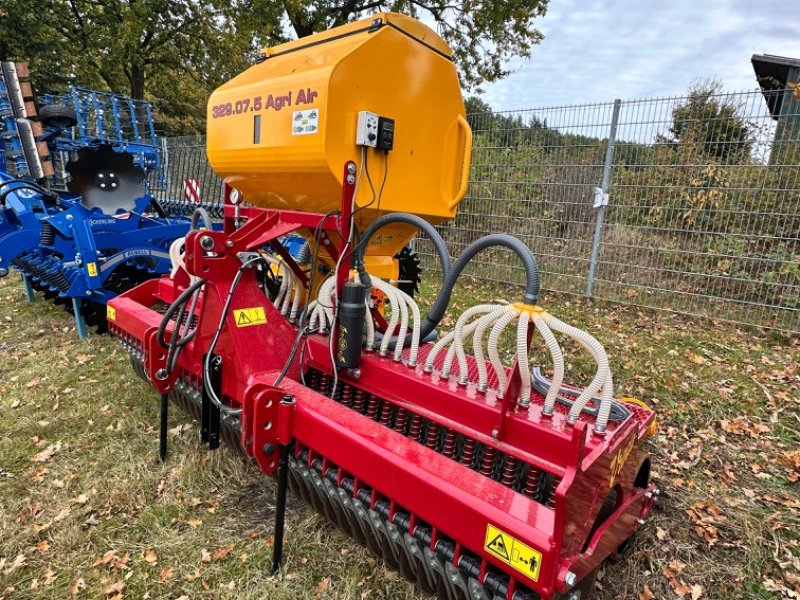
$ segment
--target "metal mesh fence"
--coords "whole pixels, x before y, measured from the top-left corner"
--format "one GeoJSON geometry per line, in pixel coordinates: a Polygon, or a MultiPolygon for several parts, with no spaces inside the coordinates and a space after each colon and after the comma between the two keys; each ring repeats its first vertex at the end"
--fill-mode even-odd
{"type": "MultiPolygon", "coordinates": [[[[506,231],[524,239],[540,261],[545,289],[754,325],[800,332],[800,104],[790,89],[764,93],[759,91],[731,94],[694,93],[690,96],[468,115],[474,131],[471,184],[456,220],[440,228],[455,251],[487,232],[506,231]],[[772,116],[767,107],[778,104],[780,113],[772,116]]],[[[481,255],[472,274],[497,283],[519,282],[521,270],[502,256],[481,255]]]]}
{"type": "MultiPolygon", "coordinates": [[[[763,93],[759,91],[732,94],[694,93],[690,96],[471,114],[467,115],[474,133],[470,188],[455,220],[439,227],[455,257],[473,240],[491,232],[508,232],[528,243],[540,262],[544,289],[764,327],[800,332],[800,102],[789,89],[763,93]]],[[[202,200],[219,202],[222,185],[207,165],[202,137],[166,140],[167,198],[186,198],[186,179],[198,179],[202,200]]],[[[523,272],[516,262],[500,251],[478,254],[470,274],[500,284],[521,284],[523,272]]],[[[435,265],[429,244],[421,240],[417,248],[429,266],[435,265]]]]}
{"type": "Polygon", "coordinates": [[[212,216],[221,216],[224,187],[222,180],[215,174],[208,162],[206,151],[205,136],[187,136],[185,137],[162,138],[162,159],[163,187],[154,193],[160,202],[171,214],[191,214],[198,205],[211,211],[212,216]]]}

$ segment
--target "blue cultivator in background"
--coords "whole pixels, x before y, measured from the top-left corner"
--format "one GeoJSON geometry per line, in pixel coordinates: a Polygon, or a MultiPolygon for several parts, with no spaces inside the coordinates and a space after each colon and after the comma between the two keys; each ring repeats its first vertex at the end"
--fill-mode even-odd
{"type": "Polygon", "coordinates": [[[171,271],[169,248],[174,240],[184,236],[190,227],[189,218],[168,214],[150,193],[164,182],[150,103],[74,87],[64,96],[43,95],[38,113],[30,84],[21,81],[27,74],[24,64],[0,63],[0,220],[0,277],[7,275],[12,266],[22,274],[28,299],[33,301],[36,290],[74,313],[79,334],[83,337],[88,326],[104,332],[106,325],[106,301],[145,280],[171,271]]]}

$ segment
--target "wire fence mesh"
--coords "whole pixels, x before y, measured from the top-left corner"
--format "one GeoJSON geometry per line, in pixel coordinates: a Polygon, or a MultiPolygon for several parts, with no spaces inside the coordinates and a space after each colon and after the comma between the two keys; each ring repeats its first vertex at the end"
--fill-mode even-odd
{"type": "Polygon", "coordinates": [[[191,214],[197,206],[202,206],[211,212],[213,216],[221,216],[222,212],[224,185],[222,181],[215,173],[208,162],[204,136],[183,136],[185,137],[162,138],[162,159],[163,186],[155,192],[155,196],[170,214],[191,214]]]}
{"type": "MultiPolygon", "coordinates": [[[[800,332],[800,102],[791,89],[722,94],[699,90],[687,96],[496,112],[489,111],[467,115],[474,133],[470,187],[455,220],[438,227],[456,256],[470,243],[489,232],[506,232],[521,238],[538,256],[544,289],[763,327],[800,332]]],[[[206,163],[203,138],[179,138],[165,141],[167,185],[163,198],[188,200],[186,180],[197,180],[203,201],[220,202],[221,184],[206,163]]],[[[483,253],[477,256],[470,274],[500,284],[520,284],[523,270],[501,251],[483,253]]],[[[435,265],[430,246],[422,240],[417,247],[427,265],[435,265]]]]}

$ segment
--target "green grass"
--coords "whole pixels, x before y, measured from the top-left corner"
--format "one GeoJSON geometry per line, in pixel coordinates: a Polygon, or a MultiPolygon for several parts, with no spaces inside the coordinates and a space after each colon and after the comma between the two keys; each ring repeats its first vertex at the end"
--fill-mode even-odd
{"type": "MultiPolygon", "coordinates": [[[[292,496],[287,525],[286,568],[281,578],[270,577],[274,484],[226,447],[210,453],[199,443],[196,424],[177,411],[171,412],[170,457],[164,465],[157,460],[157,395],[136,377],[117,341],[105,335],[78,341],[69,314],[42,300],[27,305],[17,276],[0,280],[0,587],[0,598],[111,598],[121,583],[124,598],[423,598],[418,591],[292,496]]],[[[647,586],[657,598],[675,598],[674,585],[702,586],[702,599],[781,598],[780,586],[793,590],[800,572],[800,493],[791,461],[800,444],[800,341],[796,338],[613,305],[592,304],[570,298],[545,297],[543,304],[561,319],[591,331],[608,347],[619,394],[638,396],[658,410],[660,430],[650,443],[656,480],[665,494],[625,559],[604,568],[598,598],[637,599],[647,586]],[[698,515],[717,531],[708,541],[695,530],[698,515]]],[[[514,300],[515,290],[466,283],[455,292],[451,317],[473,303],[500,298],[514,300]]],[[[568,374],[579,385],[590,372],[590,361],[570,351],[568,374]]]]}

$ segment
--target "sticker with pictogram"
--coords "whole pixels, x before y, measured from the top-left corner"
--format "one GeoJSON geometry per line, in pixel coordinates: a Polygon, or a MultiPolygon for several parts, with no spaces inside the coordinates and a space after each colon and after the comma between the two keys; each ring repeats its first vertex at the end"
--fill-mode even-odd
{"type": "Polygon", "coordinates": [[[264,324],[267,324],[267,318],[263,307],[255,307],[251,308],[237,309],[233,311],[235,322],[237,327],[245,327],[264,324]]]}
{"type": "Polygon", "coordinates": [[[97,263],[93,262],[89,262],[86,266],[87,266],[87,270],[88,274],[90,277],[94,277],[98,275],[97,263]]]}
{"type": "Polygon", "coordinates": [[[538,581],[541,564],[542,554],[519,540],[488,523],[486,533],[484,550],[494,557],[507,564],[534,581],[538,581]]]}
{"type": "Polygon", "coordinates": [[[113,321],[117,320],[116,319],[116,313],[115,308],[111,306],[107,306],[107,319],[113,321]]]}

